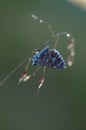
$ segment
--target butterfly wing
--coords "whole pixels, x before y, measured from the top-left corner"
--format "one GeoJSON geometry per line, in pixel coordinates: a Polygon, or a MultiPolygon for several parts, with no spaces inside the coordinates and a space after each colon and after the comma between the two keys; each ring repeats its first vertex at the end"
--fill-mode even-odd
{"type": "Polygon", "coordinates": [[[43,52],[41,55],[40,53],[40,57],[38,63],[40,65],[47,68],[60,69],[65,69],[66,68],[66,64],[63,58],[59,52],[55,49],[50,50],[44,51],[43,52]]]}
{"type": "Polygon", "coordinates": [[[37,54],[34,54],[33,58],[32,56],[32,65],[35,66],[38,64],[43,65],[39,63],[42,61],[42,63],[45,59],[44,58],[47,53],[48,55],[49,46],[45,47],[42,51],[41,49],[41,52],[37,54]],[[43,61],[43,59],[44,59],[44,60],[43,61]]]}

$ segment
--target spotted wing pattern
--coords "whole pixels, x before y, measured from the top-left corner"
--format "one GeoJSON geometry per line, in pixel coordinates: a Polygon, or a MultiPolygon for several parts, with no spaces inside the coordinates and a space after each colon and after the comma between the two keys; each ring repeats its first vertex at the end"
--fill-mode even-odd
{"type": "Polygon", "coordinates": [[[59,69],[65,69],[66,68],[66,64],[63,58],[59,52],[55,49],[49,50],[49,46],[48,46],[42,50],[39,54],[34,55],[33,59],[32,60],[32,64],[35,65],[39,64],[40,66],[48,68],[59,69]]]}

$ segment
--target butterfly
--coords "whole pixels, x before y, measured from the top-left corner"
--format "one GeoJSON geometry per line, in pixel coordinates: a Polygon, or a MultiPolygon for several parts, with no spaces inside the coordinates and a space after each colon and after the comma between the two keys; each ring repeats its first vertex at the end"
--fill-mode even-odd
{"type": "Polygon", "coordinates": [[[37,21],[41,23],[42,23],[46,24],[48,28],[51,33],[51,38],[44,43],[43,44],[42,46],[41,46],[37,49],[32,52],[31,56],[26,57],[23,61],[8,74],[0,83],[0,86],[15,72],[27,61],[27,63],[24,71],[19,79],[19,83],[23,81],[24,82],[28,80],[34,76],[41,68],[43,68],[43,72],[41,77],[39,81],[38,90],[39,92],[39,90],[44,83],[45,77],[45,71],[47,68],[59,70],[62,69],[66,69],[68,65],[69,66],[73,66],[72,65],[74,61],[75,51],[75,41],[73,37],[72,37],[70,33],[65,32],[54,34],[54,33],[51,26],[45,21],[41,19],[37,16],[33,14],[32,13],[31,18],[32,18],[37,21]],[[67,48],[69,52],[68,59],[67,57],[67,62],[65,61],[63,57],[60,53],[56,48],[58,43],[58,39],[62,36],[68,37],[67,38],[69,43],[67,47],[67,48]],[[37,66],[39,67],[35,69],[35,71],[28,75],[28,69],[30,69],[30,65],[31,63],[33,67],[36,66],[37,66]],[[55,43],[53,47],[54,48],[51,48],[51,44],[54,44],[50,41],[54,40],[54,38],[56,42],[55,43]],[[41,48],[43,49],[40,49],[41,48]]]}

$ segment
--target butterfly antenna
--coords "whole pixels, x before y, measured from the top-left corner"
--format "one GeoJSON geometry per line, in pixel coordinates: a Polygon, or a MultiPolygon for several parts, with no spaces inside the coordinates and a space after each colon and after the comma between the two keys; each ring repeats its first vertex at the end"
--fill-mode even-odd
{"type": "Polygon", "coordinates": [[[54,32],[51,26],[52,25],[50,25],[45,21],[44,20],[39,18],[39,17],[34,14],[32,14],[31,17],[35,20],[42,24],[42,23],[46,24],[50,32],[52,37],[54,37],[54,32]]]}
{"type": "Polygon", "coordinates": [[[10,78],[10,76],[18,70],[29,58],[27,56],[22,62],[9,73],[0,83],[0,85],[1,87],[4,83],[5,82],[10,78]]]}

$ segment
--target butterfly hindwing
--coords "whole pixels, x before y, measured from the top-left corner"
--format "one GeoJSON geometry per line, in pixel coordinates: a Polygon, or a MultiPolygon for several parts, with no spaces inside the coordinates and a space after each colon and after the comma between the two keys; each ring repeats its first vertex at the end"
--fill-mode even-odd
{"type": "Polygon", "coordinates": [[[45,47],[39,54],[35,54],[32,60],[33,65],[37,65],[38,64],[43,67],[57,69],[65,69],[66,68],[66,64],[63,58],[59,52],[55,49],[49,50],[49,46],[45,47]]]}

